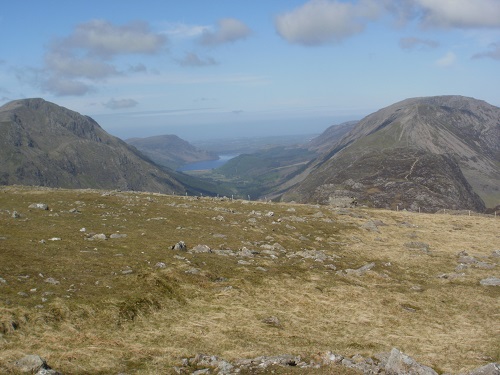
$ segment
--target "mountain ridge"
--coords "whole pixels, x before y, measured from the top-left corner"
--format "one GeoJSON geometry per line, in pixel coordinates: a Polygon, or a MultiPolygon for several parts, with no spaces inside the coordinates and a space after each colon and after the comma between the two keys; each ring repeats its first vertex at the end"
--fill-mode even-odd
{"type": "MultiPolygon", "coordinates": [[[[407,99],[389,106],[365,117],[348,133],[332,146],[330,150],[308,165],[296,180],[299,180],[282,195],[284,200],[297,199],[301,202],[311,200],[328,203],[327,190],[334,195],[343,190],[367,203],[380,207],[392,207],[397,204],[397,193],[390,204],[386,198],[380,203],[368,191],[354,191],[346,187],[341,172],[348,170],[354,175],[358,174],[370,188],[383,189],[382,182],[369,181],[372,172],[363,166],[362,159],[372,157],[378,153],[378,165],[387,167],[388,162],[393,167],[395,174],[384,182],[405,183],[397,173],[399,159],[409,157],[414,150],[432,155],[440,155],[447,158],[447,162],[457,164],[458,168],[452,167],[446,173],[456,172],[447,176],[458,184],[456,191],[470,191],[472,195],[466,200],[470,203],[462,205],[459,200],[464,197],[457,193],[453,199],[455,207],[484,211],[483,199],[492,207],[500,198],[500,108],[492,106],[483,101],[459,96],[440,96],[438,97],[414,98],[407,99]],[[382,152],[396,149],[401,151],[400,157],[392,154],[392,159],[387,159],[382,152]],[[352,170],[353,165],[357,165],[357,171],[352,170]],[[481,198],[473,197],[477,193],[481,198]],[[472,185],[472,191],[467,185],[472,185]]],[[[413,189],[419,189],[422,196],[433,182],[417,174],[421,165],[416,164],[413,170],[413,189]]],[[[443,192],[434,196],[436,209],[450,203],[449,197],[443,192]]],[[[420,206],[426,199],[419,199],[414,202],[401,201],[401,206],[420,206]]],[[[422,171],[427,176],[429,171],[422,171]]]]}
{"type": "Polygon", "coordinates": [[[184,193],[188,188],[176,179],[175,175],[156,165],[134,148],[129,146],[123,141],[106,133],[97,122],[91,118],[39,98],[14,100],[0,107],[0,128],[3,164],[0,168],[0,183],[5,185],[12,184],[19,184],[74,188],[113,188],[127,190],[145,190],[169,193],[184,193]]]}

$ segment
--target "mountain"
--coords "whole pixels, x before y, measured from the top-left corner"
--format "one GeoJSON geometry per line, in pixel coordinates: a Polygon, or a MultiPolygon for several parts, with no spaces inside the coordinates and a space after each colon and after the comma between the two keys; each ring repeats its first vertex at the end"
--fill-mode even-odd
{"type": "Polygon", "coordinates": [[[353,197],[359,202],[378,207],[417,209],[432,211],[442,208],[484,210],[486,204],[490,207],[495,206],[500,199],[500,108],[476,99],[458,96],[440,96],[407,99],[380,110],[364,118],[326,153],[312,162],[282,188],[285,192],[281,199],[305,202],[334,202],[339,198],[353,197]]]}
{"type": "Polygon", "coordinates": [[[198,162],[219,159],[216,153],[199,149],[175,135],[161,135],[143,138],[131,138],[124,141],[135,147],[144,154],[156,163],[175,170],[181,166],[187,164],[198,162]]]}
{"type": "Polygon", "coordinates": [[[91,118],[39,98],[11,101],[0,108],[0,184],[5,185],[17,184],[72,188],[98,188],[132,190],[182,194],[190,189],[176,179],[174,174],[153,163],[133,147],[106,132],[91,118]]]}
{"type": "Polygon", "coordinates": [[[311,140],[307,146],[309,150],[313,150],[321,154],[327,152],[332,146],[336,142],[340,139],[346,134],[354,128],[358,121],[349,121],[337,125],[333,125],[326,129],[323,133],[316,137],[311,140]]]}

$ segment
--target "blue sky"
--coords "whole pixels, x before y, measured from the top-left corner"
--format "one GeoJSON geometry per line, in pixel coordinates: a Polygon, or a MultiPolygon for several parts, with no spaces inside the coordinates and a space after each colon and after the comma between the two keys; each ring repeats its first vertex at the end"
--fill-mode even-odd
{"type": "Polygon", "coordinates": [[[475,97],[500,107],[500,0],[275,0],[271,1],[215,0],[141,0],[40,0],[36,1],[4,1],[0,9],[0,105],[14,99],[40,97],[92,117],[107,131],[122,138],[169,134],[176,134],[187,140],[241,136],[318,133],[335,123],[360,118],[380,108],[410,97],[454,94],[475,97]]]}

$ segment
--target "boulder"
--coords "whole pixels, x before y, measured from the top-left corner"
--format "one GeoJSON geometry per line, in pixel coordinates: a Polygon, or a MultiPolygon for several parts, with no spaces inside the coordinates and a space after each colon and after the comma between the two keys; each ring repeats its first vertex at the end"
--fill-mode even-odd
{"type": "Polygon", "coordinates": [[[187,247],[184,241],[179,241],[179,242],[172,246],[171,249],[174,250],[179,250],[186,251],[187,249],[187,247]]]}
{"type": "Polygon", "coordinates": [[[387,375],[438,375],[436,371],[429,367],[422,365],[417,362],[412,358],[395,348],[393,348],[385,366],[385,370],[387,375]]]}
{"type": "Polygon", "coordinates": [[[34,374],[39,372],[39,370],[44,369],[50,369],[45,360],[37,355],[27,355],[14,363],[16,370],[22,373],[30,373],[34,374]]]}
{"type": "Polygon", "coordinates": [[[500,364],[496,363],[490,363],[486,365],[476,369],[468,373],[470,374],[467,375],[500,375],[500,364]]]}
{"type": "Polygon", "coordinates": [[[199,244],[190,250],[189,252],[194,253],[212,253],[212,251],[210,247],[206,245],[199,244]]]}

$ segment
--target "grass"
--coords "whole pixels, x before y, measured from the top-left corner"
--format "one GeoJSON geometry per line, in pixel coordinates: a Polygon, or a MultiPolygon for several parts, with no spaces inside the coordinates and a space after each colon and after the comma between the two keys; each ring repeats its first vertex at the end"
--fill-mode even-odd
{"type": "MultiPolygon", "coordinates": [[[[30,188],[17,186],[0,189],[0,275],[7,283],[0,283],[0,372],[14,373],[13,362],[26,354],[41,354],[53,368],[68,374],[102,374],[124,372],[135,374],[167,373],[184,358],[200,353],[213,354],[228,360],[289,353],[307,358],[328,350],[339,354],[371,356],[397,347],[423,364],[456,374],[500,359],[500,288],[480,286],[480,279],[499,275],[499,258],[491,255],[498,247],[500,219],[483,216],[461,216],[421,214],[358,208],[343,212],[329,207],[172,196],[144,193],[30,188]],[[181,239],[190,248],[200,244],[232,254],[244,247],[260,252],[250,257],[170,250],[181,239]],[[487,269],[474,266],[456,272],[458,252],[463,251],[496,268],[487,269]],[[375,267],[361,276],[355,273],[339,274],[324,265],[333,264],[338,270],[355,269],[374,261],[375,267]],[[295,254],[303,250],[320,250],[331,258],[322,262],[295,254]],[[125,239],[89,240],[91,233],[126,234],[125,239]],[[368,220],[379,220],[386,224],[376,232],[360,228],[368,220]],[[429,245],[428,253],[404,246],[409,242],[423,242],[429,245]],[[50,211],[29,209],[30,203],[48,203],[50,211]],[[282,323],[274,327],[262,321],[273,315],[282,323]],[[277,242],[286,250],[264,251],[277,242]],[[45,282],[50,277],[59,284],[45,282]],[[14,210],[22,217],[12,218],[14,210]],[[165,268],[155,266],[163,261],[165,268]]],[[[310,370],[311,374],[328,373],[327,369],[310,370]]]]}

